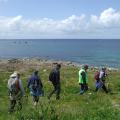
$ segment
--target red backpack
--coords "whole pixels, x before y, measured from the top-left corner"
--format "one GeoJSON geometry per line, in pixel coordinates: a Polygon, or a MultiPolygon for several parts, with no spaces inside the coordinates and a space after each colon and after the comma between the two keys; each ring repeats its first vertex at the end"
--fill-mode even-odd
{"type": "Polygon", "coordinates": [[[97,71],[94,76],[95,81],[96,80],[99,80],[99,77],[100,73],[101,72],[97,71]]]}

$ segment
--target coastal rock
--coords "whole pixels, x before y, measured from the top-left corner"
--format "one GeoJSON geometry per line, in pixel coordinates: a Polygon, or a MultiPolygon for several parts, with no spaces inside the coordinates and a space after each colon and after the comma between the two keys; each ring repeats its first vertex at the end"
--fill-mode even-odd
{"type": "Polygon", "coordinates": [[[13,58],[12,59],[8,59],[8,63],[20,63],[21,61],[21,60],[13,58]]]}

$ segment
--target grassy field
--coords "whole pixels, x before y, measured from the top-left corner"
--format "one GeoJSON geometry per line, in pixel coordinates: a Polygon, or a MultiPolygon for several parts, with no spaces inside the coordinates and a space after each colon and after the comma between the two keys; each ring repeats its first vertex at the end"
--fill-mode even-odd
{"type": "Polygon", "coordinates": [[[27,79],[29,75],[33,72],[36,67],[36,66],[32,67],[32,65],[27,67],[13,64],[8,65],[4,64],[5,65],[0,65],[0,120],[119,120],[120,118],[120,71],[109,71],[109,80],[107,80],[112,91],[112,93],[106,94],[101,90],[97,93],[94,92],[95,87],[94,84],[94,80],[93,78],[95,71],[91,70],[88,70],[89,85],[90,89],[90,90],[83,95],[79,95],[79,91],[80,89],[78,83],[78,70],[80,70],[76,67],[68,66],[63,66],[61,70],[61,89],[62,87],[61,95],[61,99],[58,101],[55,100],[55,95],[52,97],[50,101],[47,98],[48,93],[52,90],[52,86],[48,81],[48,77],[51,67],[46,65],[47,66],[41,66],[37,68],[40,72],[39,71],[44,86],[45,96],[40,98],[39,105],[36,107],[33,106],[32,99],[28,92],[26,88],[27,79]],[[26,92],[26,97],[22,98],[23,108],[21,111],[17,111],[11,114],[8,114],[8,110],[9,102],[7,90],[7,83],[9,76],[14,70],[17,70],[21,72],[21,78],[23,82],[26,92]]]}

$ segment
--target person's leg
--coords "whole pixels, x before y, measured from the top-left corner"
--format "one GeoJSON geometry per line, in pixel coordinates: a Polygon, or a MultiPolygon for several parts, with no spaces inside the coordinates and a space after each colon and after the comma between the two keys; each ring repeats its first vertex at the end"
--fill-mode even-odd
{"type": "Polygon", "coordinates": [[[10,104],[9,111],[10,113],[14,111],[14,108],[16,104],[16,100],[10,100],[10,104]]]}
{"type": "Polygon", "coordinates": [[[84,92],[84,85],[82,84],[80,84],[81,87],[80,94],[83,94],[84,92]]]}
{"type": "Polygon", "coordinates": [[[95,85],[96,87],[95,91],[96,93],[99,89],[99,81],[96,81],[95,85]]]}
{"type": "Polygon", "coordinates": [[[39,100],[39,96],[36,96],[36,101],[38,104],[39,100]]]}
{"type": "Polygon", "coordinates": [[[105,92],[108,93],[108,91],[104,83],[102,87],[105,92]]]}
{"type": "Polygon", "coordinates": [[[48,96],[48,98],[49,100],[54,93],[55,93],[56,89],[56,85],[53,84],[54,89],[52,90],[48,96]]]}
{"type": "Polygon", "coordinates": [[[22,103],[20,98],[18,101],[18,106],[19,104],[18,110],[21,110],[22,108],[22,103]]]}
{"type": "Polygon", "coordinates": [[[60,98],[60,94],[61,88],[59,83],[56,87],[56,100],[59,100],[60,98]]]}
{"type": "Polygon", "coordinates": [[[95,92],[96,92],[100,89],[102,88],[103,84],[102,82],[98,80],[99,81],[96,81],[95,85],[96,83],[96,87],[95,92]]]}
{"type": "Polygon", "coordinates": [[[35,107],[39,101],[39,96],[33,96],[33,100],[35,107]]]}
{"type": "Polygon", "coordinates": [[[95,91],[96,93],[99,89],[100,88],[96,87],[95,91]]]}
{"type": "Polygon", "coordinates": [[[84,91],[87,91],[88,89],[88,85],[86,83],[84,86],[84,91]]]}

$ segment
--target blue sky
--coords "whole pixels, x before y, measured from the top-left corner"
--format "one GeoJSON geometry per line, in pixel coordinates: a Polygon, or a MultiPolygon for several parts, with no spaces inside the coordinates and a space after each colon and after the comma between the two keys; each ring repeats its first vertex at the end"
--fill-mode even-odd
{"type": "Polygon", "coordinates": [[[120,5],[120,0],[0,0],[0,38],[120,38],[120,5]]]}

